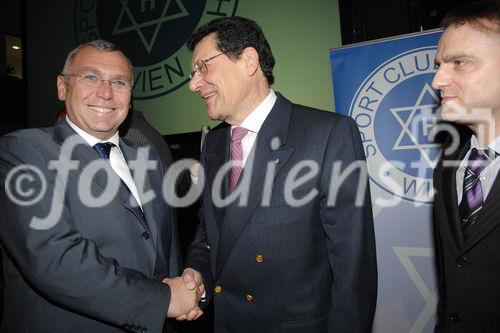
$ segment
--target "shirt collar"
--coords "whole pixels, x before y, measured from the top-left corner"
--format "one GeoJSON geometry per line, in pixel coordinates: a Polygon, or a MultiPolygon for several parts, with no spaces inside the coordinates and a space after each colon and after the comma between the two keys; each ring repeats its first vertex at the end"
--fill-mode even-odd
{"type": "MultiPolygon", "coordinates": [[[[487,144],[487,148],[495,152],[496,156],[500,155],[500,136],[499,136],[495,138],[495,140],[487,144]]],[[[474,135],[473,134],[471,138],[471,143],[470,148],[469,150],[473,148],[480,149],[479,143],[476,136],[474,135]]]]}
{"type": "Polygon", "coordinates": [[[77,132],[77,134],[81,136],[90,146],[94,146],[96,143],[101,142],[109,142],[113,143],[116,147],[119,147],[119,133],[117,132],[110,138],[107,140],[101,140],[91,135],[80,128],[71,121],[67,115],[65,119],[68,124],[71,128],[77,132]]]}
{"type": "MultiPolygon", "coordinates": [[[[240,126],[247,129],[252,132],[258,133],[261,127],[274,105],[276,101],[277,97],[274,91],[271,88],[270,91],[266,98],[246,117],[240,126]]],[[[232,129],[237,126],[231,126],[231,131],[234,130],[232,129]]]]}

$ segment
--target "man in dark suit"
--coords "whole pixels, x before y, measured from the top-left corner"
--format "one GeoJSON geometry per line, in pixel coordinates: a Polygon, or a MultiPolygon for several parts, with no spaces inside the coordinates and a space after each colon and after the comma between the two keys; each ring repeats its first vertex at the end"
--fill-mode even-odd
{"type": "Polygon", "coordinates": [[[500,210],[500,180],[497,176],[500,163],[499,157],[500,149],[500,3],[496,0],[471,2],[448,13],[443,22],[444,32],[440,40],[435,60],[439,66],[433,82],[433,87],[441,91],[443,120],[466,126],[474,133],[463,145],[453,142],[451,146],[460,146],[453,151],[448,149],[434,174],[434,183],[437,192],[435,198],[435,220],[436,254],[439,278],[438,332],[500,332],[500,210]]]}
{"type": "Polygon", "coordinates": [[[125,138],[130,141],[142,146],[148,146],[159,155],[162,161],[167,168],[173,163],[173,158],[167,143],[163,137],[145,118],[142,112],[134,109],[132,109],[120,129],[120,136],[125,138]]]}
{"type": "Polygon", "coordinates": [[[193,319],[200,315],[196,293],[185,288],[181,279],[165,279],[178,274],[179,263],[172,265],[171,258],[178,258],[176,235],[172,230],[174,214],[161,195],[164,167],[156,153],[129,145],[118,136],[118,129],[128,113],[133,80],[132,67],[128,58],[111,43],[100,40],[79,46],[69,54],[62,73],[57,80],[58,97],[65,102],[67,113],[66,120],[50,128],[28,129],[8,134],[0,139],[0,181],[5,185],[0,192],[1,219],[0,240],[5,281],[4,310],[0,332],[163,332],[166,316],[193,319]]]}
{"type": "Polygon", "coordinates": [[[351,118],[294,104],[272,90],[274,58],[260,27],[249,19],[234,17],[217,19],[198,29],[188,41],[188,46],[193,52],[190,89],[200,94],[207,108],[209,118],[223,122],[207,134],[202,149],[198,185],[203,186],[201,220],[197,235],[190,249],[183,278],[189,288],[201,287],[214,302],[215,332],[370,332],[376,304],[377,278],[374,232],[364,153],[357,126],[351,118]]]}

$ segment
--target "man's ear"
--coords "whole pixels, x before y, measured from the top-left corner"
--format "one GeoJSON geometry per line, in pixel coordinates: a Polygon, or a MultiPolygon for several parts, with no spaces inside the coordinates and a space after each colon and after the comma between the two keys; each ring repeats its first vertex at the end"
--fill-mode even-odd
{"type": "Polygon", "coordinates": [[[242,54],[242,59],[244,60],[245,64],[246,72],[248,76],[252,76],[256,73],[260,66],[258,52],[252,47],[246,47],[242,54]]]}
{"type": "Polygon", "coordinates": [[[64,76],[62,75],[58,75],[57,80],[57,90],[58,98],[60,101],[64,101],[65,100],[67,85],[67,83],[64,76]]]}

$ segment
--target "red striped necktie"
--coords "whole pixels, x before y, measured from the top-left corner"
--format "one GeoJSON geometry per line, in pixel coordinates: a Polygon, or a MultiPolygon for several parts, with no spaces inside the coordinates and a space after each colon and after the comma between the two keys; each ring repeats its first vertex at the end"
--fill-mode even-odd
{"type": "Polygon", "coordinates": [[[248,129],[241,127],[236,127],[232,130],[231,139],[231,159],[230,186],[230,193],[232,193],[235,189],[243,169],[243,157],[242,140],[248,132],[248,129]]]}

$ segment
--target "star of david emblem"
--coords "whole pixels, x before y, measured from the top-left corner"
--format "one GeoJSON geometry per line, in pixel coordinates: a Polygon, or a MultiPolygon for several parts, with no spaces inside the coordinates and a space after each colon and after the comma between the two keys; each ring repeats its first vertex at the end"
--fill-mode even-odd
{"type": "Polygon", "coordinates": [[[418,271],[411,259],[413,257],[420,257],[433,258],[434,256],[431,248],[406,247],[392,247],[402,265],[425,302],[425,305],[413,325],[409,332],[422,332],[435,313],[438,299],[437,292],[432,292],[431,290],[424,280],[422,276],[418,271]]]}
{"type": "MultiPolygon", "coordinates": [[[[189,15],[189,14],[181,0],[168,0],[166,1],[164,6],[160,13],[156,18],[140,22],[129,6],[129,0],[121,0],[122,7],[115,26],[112,33],[114,35],[126,33],[131,31],[135,31],[148,53],[150,53],[154,45],[159,32],[163,23],[184,17],[189,15]],[[145,37],[148,35],[149,38],[145,37]]],[[[141,11],[145,13],[146,9],[145,3],[148,2],[151,9],[155,7],[155,0],[149,1],[141,1],[141,11]]]]}
{"type": "Polygon", "coordinates": [[[424,142],[418,134],[415,134],[420,130],[428,134],[435,121],[432,110],[439,106],[439,98],[434,90],[426,83],[420,93],[415,105],[396,108],[390,108],[390,110],[402,128],[402,130],[393,147],[395,151],[401,150],[418,149],[422,157],[426,160],[428,164],[434,168],[441,154],[431,154],[432,150],[441,146],[431,142],[424,142]],[[421,130],[419,127],[422,126],[421,130]]]}

